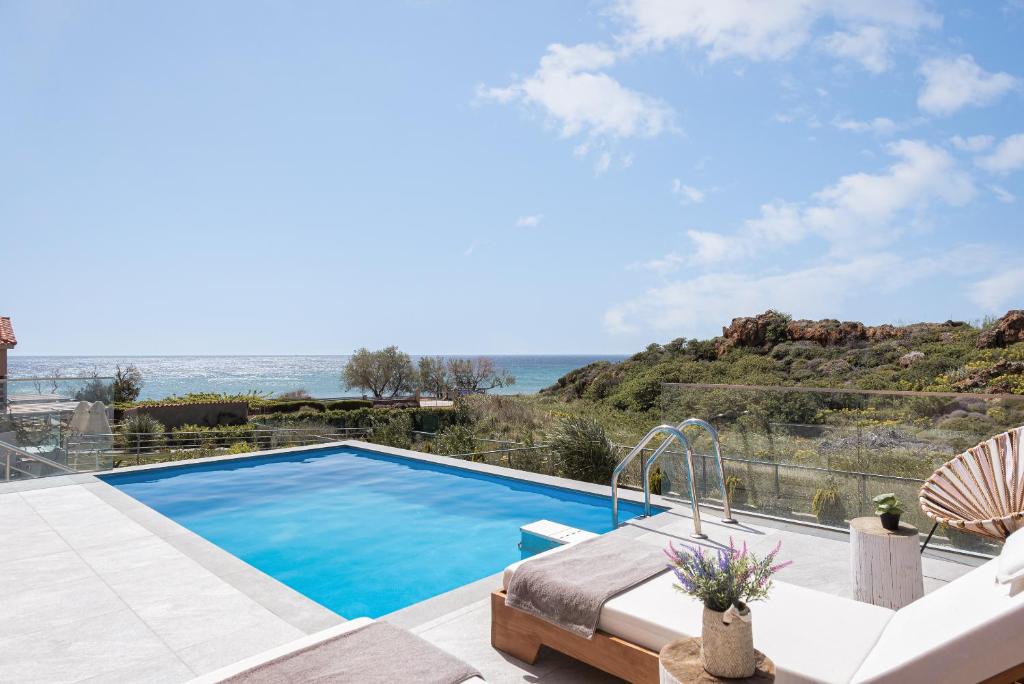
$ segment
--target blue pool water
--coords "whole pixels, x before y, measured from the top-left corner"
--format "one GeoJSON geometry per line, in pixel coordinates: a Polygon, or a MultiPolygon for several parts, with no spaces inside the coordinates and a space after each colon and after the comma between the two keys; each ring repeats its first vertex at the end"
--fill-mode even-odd
{"type": "MultiPolygon", "coordinates": [[[[353,448],[334,448],[276,456],[184,466],[105,476],[107,482],[344,617],[377,617],[494,573],[519,559],[520,526],[543,519],[598,533],[610,530],[610,499],[353,448]]],[[[619,515],[623,521],[643,512],[639,505],[622,501],[619,515]]]]}

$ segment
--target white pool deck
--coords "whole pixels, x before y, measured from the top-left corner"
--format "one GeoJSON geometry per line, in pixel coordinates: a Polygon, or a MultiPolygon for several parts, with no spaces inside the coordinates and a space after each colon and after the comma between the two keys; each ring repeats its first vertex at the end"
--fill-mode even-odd
{"type": "MultiPolygon", "coordinates": [[[[69,475],[0,485],[0,682],[182,682],[338,623],[342,618],[91,475],[69,475]]],[[[557,653],[547,652],[532,666],[495,651],[489,644],[489,592],[500,585],[500,575],[494,575],[384,617],[476,666],[489,682],[613,682],[617,680],[557,653]]],[[[703,516],[709,544],[746,540],[753,550],[763,552],[783,540],[782,558],[796,561],[779,575],[783,581],[850,597],[848,544],[846,534],[741,515],[740,525],[723,525],[710,508],[703,516]]],[[[662,547],[671,539],[687,542],[692,526],[688,508],[678,507],[648,519],[635,521],[615,532],[662,547]]],[[[928,592],[966,572],[981,560],[929,550],[924,557],[925,588],[928,592]]],[[[458,461],[460,467],[607,494],[608,488],[458,461]]],[[[371,445],[373,449],[447,464],[452,460],[371,445]]]]}

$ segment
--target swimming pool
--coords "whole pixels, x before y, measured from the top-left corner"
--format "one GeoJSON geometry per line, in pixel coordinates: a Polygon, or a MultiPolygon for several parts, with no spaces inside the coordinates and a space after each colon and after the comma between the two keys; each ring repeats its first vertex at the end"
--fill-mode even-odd
{"type": "MultiPolygon", "coordinates": [[[[598,533],[611,529],[609,498],[352,447],[342,447],[106,475],[103,480],[344,617],[378,617],[499,571],[519,558],[520,526],[543,519],[598,533]]],[[[623,520],[640,515],[641,505],[622,501],[619,509],[623,520]]]]}

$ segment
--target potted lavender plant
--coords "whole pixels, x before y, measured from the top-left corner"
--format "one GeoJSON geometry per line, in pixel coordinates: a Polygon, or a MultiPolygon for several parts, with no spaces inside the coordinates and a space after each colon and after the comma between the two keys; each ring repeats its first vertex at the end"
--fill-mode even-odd
{"type": "Polygon", "coordinates": [[[792,562],[775,563],[775,559],[781,545],[781,541],[766,557],[758,558],[749,552],[745,543],[737,550],[730,537],[729,548],[710,553],[699,547],[686,547],[678,550],[670,543],[666,553],[670,560],[670,566],[679,582],[675,589],[699,599],[704,604],[701,655],[704,669],[714,676],[726,678],[740,678],[753,676],[756,666],[752,635],[751,612],[747,603],[767,598],[772,585],[772,575],[792,562]]]}

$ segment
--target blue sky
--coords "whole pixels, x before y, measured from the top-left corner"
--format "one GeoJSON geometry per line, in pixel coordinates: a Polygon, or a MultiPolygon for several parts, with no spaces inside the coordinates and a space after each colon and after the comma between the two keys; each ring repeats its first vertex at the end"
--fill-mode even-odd
{"type": "Polygon", "coordinates": [[[714,335],[732,318],[774,307],[800,317],[892,321],[975,319],[1024,304],[1021,207],[1024,203],[1024,2],[936,3],[911,1],[623,0],[591,3],[422,1],[358,3],[170,2],[0,3],[0,149],[1,313],[13,316],[23,354],[347,353],[356,347],[396,344],[412,353],[629,353],[655,340],[714,335]]]}

